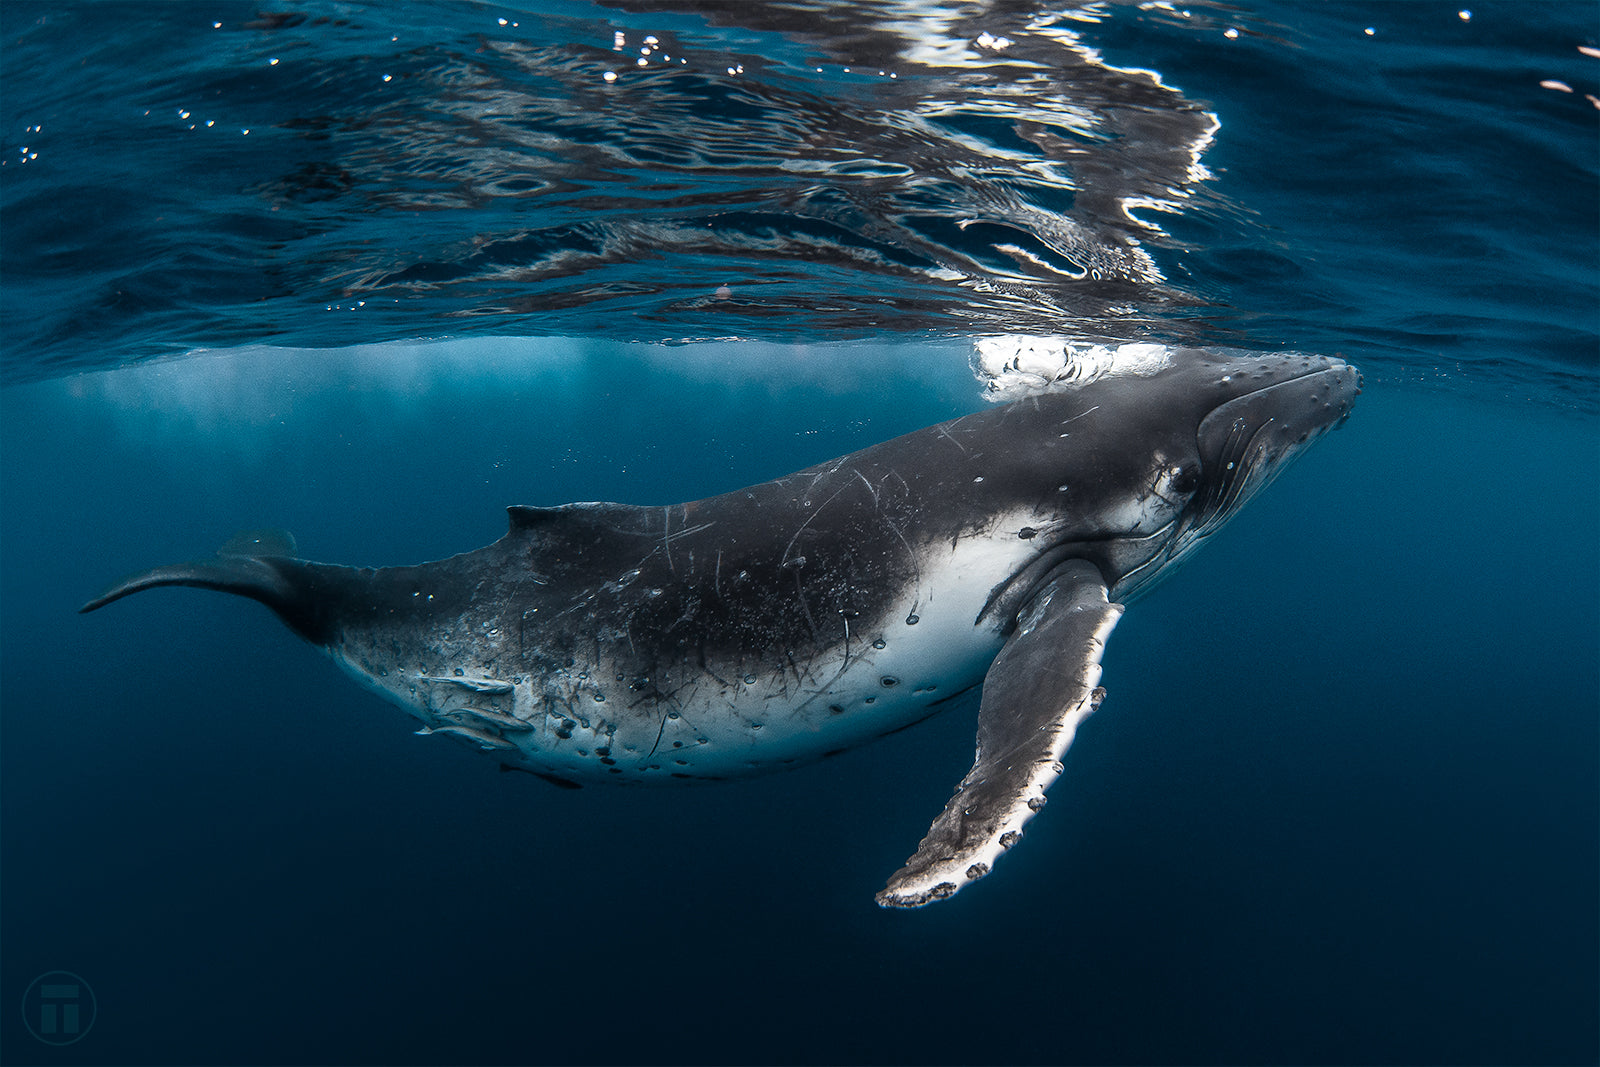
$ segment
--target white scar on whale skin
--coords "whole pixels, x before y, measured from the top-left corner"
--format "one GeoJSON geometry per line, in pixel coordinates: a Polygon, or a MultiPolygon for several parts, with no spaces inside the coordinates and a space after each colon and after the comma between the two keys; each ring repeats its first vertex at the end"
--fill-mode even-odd
{"type": "Polygon", "coordinates": [[[296,558],[292,538],[260,533],[238,537],[213,558],[155,568],[125,580],[83,606],[88,612],[146,588],[189,585],[257,599],[360,682],[407,711],[424,737],[445,737],[558,785],[737,778],[828,756],[913,724],[982,685],[974,762],[915,852],[877,897],[885,907],[916,907],[946,898],[987,874],[1040,808],[1082,719],[1099,706],[1102,650],[1127,601],[1144,594],[1310,444],[1347,417],[1361,380],[1343,361],[1296,355],[1253,358],[1191,350],[1156,365],[1149,353],[1129,353],[1139,372],[1090,374],[1010,403],[916,432],[771,482],[685,504],[646,507],[598,502],[508,509],[508,533],[492,545],[423,565],[360,570],[296,558]]]}

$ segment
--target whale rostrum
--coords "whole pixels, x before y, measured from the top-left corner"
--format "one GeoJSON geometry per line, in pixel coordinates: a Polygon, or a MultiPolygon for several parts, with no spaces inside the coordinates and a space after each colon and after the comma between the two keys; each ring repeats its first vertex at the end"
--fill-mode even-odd
{"type": "Polygon", "coordinates": [[[1043,393],[927,428],[772,481],[694,502],[661,506],[592,503],[510,508],[507,535],[479,550],[416,566],[357,568],[304,561],[284,534],[242,534],[211,559],[151,569],[116,585],[81,608],[90,612],[138,590],[182,584],[258,599],[356,678],[419,719],[421,734],[448,736],[557,784],[718,780],[753,775],[833,754],[916,723],[981,684],[976,760],[912,857],[877,896],[883,906],[914,907],[949,896],[988,872],[1043,806],[1078,724],[1101,703],[1101,652],[1125,605],[1196,547],[1313,440],[1345,419],[1359,390],[1359,374],[1339,359],[1294,355],[1251,357],[1181,349],[1160,369],[1043,393]]]}

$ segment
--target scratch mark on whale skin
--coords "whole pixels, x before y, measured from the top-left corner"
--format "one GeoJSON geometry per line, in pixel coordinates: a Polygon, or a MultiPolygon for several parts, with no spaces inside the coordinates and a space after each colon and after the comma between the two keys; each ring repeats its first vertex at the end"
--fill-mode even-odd
{"type": "Polygon", "coordinates": [[[881,508],[881,504],[879,496],[879,488],[876,486],[863,474],[859,470],[853,469],[852,471],[862,482],[867,488],[872,497],[873,503],[875,508],[881,508]]]}
{"type": "Polygon", "coordinates": [[[791,537],[780,557],[780,566],[790,566],[793,558],[789,555],[796,541],[818,515],[837,499],[847,486],[841,486],[819,506],[810,509],[805,519],[791,537]]]}
{"type": "Polygon", "coordinates": [[[662,508],[663,516],[662,538],[661,547],[664,552],[670,572],[676,575],[676,570],[671,551],[671,544],[672,538],[670,533],[671,517],[671,506],[662,508]]]}
{"type": "Polygon", "coordinates": [[[968,454],[966,447],[949,432],[949,428],[945,426],[941,426],[938,431],[940,436],[949,441],[953,444],[961,451],[964,456],[968,454]]]}

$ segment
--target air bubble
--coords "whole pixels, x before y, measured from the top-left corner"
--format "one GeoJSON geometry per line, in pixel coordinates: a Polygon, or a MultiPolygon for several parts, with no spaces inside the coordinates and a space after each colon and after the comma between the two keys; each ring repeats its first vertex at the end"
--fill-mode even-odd
{"type": "Polygon", "coordinates": [[[914,613],[908,615],[905,621],[907,625],[915,625],[920,622],[920,616],[914,613]]]}
{"type": "Polygon", "coordinates": [[[871,643],[873,648],[878,649],[882,649],[886,647],[886,642],[882,637],[876,639],[871,643]]]}

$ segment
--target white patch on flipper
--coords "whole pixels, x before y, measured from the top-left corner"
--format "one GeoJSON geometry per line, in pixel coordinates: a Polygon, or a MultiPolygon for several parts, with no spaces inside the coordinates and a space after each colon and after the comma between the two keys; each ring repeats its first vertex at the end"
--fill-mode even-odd
{"type": "MultiPolygon", "coordinates": [[[[1099,585],[1097,597],[1072,605],[1070,612],[1095,611],[1099,617],[1079,645],[1082,657],[1075,671],[1061,672],[1068,677],[1077,674],[1068,700],[1051,720],[1049,740],[1032,760],[1027,777],[983,839],[962,842],[949,853],[917,869],[925,855],[936,855],[948,845],[941,835],[952,826],[964,827],[977,808],[959,805],[966,790],[986,781],[984,753],[980,750],[973,769],[963,781],[914,856],[877,897],[879,904],[890,907],[917,907],[949,897],[968,883],[989,873],[1000,854],[1016,844],[1027,821],[1045,805],[1045,791],[1063,773],[1063,759],[1074,738],[1078,725],[1097,708],[1105,693],[1098,685],[1102,671],[1100,663],[1107,637],[1121,616],[1123,606],[1106,601],[1104,585],[1099,585]]],[[[1017,636],[1026,637],[1049,604],[1048,600],[1026,607],[1017,636]]]]}

